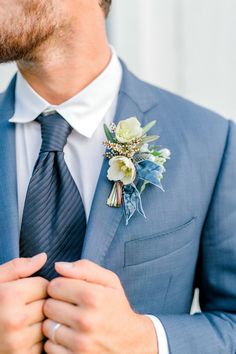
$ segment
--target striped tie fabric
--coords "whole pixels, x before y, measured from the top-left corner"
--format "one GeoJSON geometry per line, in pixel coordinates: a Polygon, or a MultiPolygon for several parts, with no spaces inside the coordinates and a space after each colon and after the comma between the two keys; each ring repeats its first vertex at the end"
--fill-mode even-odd
{"type": "Polygon", "coordinates": [[[64,261],[71,262],[80,259],[86,227],[86,218],[83,203],[78,189],[71,175],[65,162],[63,149],[72,130],[71,126],[56,112],[46,115],[39,115],[38,120],[41,125],[42,145],[28,188],[24,207],[20,238],[20,253],[21,257],[30,257],[42,252],[46,252],[48,256],[47,264],[36,274],[50,280],[58,276],[54,268],[55,261],[64,261]]]}

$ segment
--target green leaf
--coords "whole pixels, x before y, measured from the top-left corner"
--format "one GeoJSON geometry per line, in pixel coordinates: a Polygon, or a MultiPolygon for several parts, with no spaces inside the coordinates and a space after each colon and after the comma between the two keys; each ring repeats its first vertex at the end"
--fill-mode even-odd
{"type": "Polygon", "coordinates": [[[116,141],[113,136],[111,132],[106,124],[104,124],[104,130],[106,137],[107,138],[109,142],[115,143],[116,141]]]}
{"type": "Polygon", "coordinates": [[[157,151],[153,151],[150,153],[154,156],[159,156],[157,157],[161,156],[161,153],[157,151]]]}
{"type": "Polygon", "coordinates": [[[152,135],[143,137],[142,142],[143,143],[149,143],[154,141],[160,138],[158,137],[160,136],[154,135],[150,136],[152,135]]]}
{"type": "Polygon", "coordinates": [[[143,129],[143,135],[144,135],[156,124],[156,120],[149,122],[143,129]]]}

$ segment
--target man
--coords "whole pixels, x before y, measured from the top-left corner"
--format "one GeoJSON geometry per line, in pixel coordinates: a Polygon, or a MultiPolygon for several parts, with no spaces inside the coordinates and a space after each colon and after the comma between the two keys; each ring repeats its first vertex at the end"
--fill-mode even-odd
{"type": "Polygon", "coordinates": [[[105,29],[105,18],[108,13],[111,1],[101,0],[0,0],[0,62],[16,61],[19,69],[6,91],[0,97],[0,268],[0,353],[11,354],[41,353],[44,349],[48,354],[90,353],[131,354],[210,354],[234,354],[236,350],[236,186],[236,127],[234,123],[178,97],[142,82],[132,75],[108,45],[105,29]],[[165,193],[149,185],[141,196],[147,219],[137,212],[126,226],[122,208],[111,208],[106,203],[112,184],[107,178],[108,161],[103,159],[103,124],[136,116],[143,126],[155,118],[158,124],[151,130],[160,136],[159,145],[170,148],[172,155],[166,166],[166,173],[163,182],[165,193]],[[201,313],[189,315],[194,288],[200,288],[201,313]]]}

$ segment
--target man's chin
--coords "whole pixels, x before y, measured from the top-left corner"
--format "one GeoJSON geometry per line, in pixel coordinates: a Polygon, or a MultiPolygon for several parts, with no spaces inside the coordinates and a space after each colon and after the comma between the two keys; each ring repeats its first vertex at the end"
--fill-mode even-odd
{"type": "Polygon", "coordinates": [[[21,37],[17,37],[20,35],[17,33],[3,33],[2,34],[0,30],[0,63],[7,63],[15,61],[19,61],[23,60],[28,61],[34,60],[36,57],[36,52],[38,52],[39,48],[45,44],[55,33],[55,26],[49,27],[43,29],[39,28],[30,29],[28,32],[23,33],[21,37]]]}
{"type": "Polygon", "coordinates": [[[8,40],[4,41],[0,36],[0,63],[7,63],[19,61],[31,61],[36,59],[36,54],[38,50],[48,38],[51,34],[48,34],[43,37],[33,35],[29,37],[27,42],[26,43],[22,43],[19,38],[19,41],[15,40],[10,41],[8,40]]]}

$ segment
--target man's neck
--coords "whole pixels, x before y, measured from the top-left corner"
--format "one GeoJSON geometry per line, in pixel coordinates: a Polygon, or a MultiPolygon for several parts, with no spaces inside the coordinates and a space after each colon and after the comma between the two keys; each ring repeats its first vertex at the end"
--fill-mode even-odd
{"type": "Polygon", "coordinates": [[[45,46],[40,48],[33,56],[31,60],[24,60],[17,62],[18,67],[24,77],[35,91],[52,105],[57,105],[64,102],[79,92],[95,79],[108,65],[111,58],[111,50],[109,47],[105,33],[98,34],[97,38],[91,37],[84,41],[80,39],[68,41],[62,46],[45,43],[45,46]]]}

